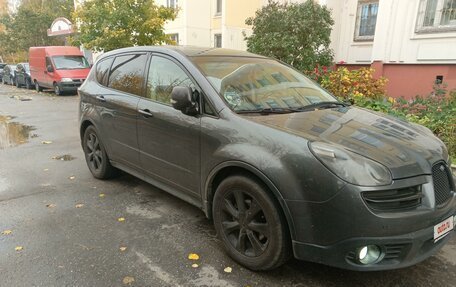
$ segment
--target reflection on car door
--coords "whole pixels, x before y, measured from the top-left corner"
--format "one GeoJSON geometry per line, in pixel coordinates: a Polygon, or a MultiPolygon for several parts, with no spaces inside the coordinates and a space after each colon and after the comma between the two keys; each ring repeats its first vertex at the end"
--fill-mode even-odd
{"type": "MultiPolygon", "coordinates": [[[[138,115],[137,108],[139,97],[143,94],[145,78],[145,69],[148,58],[148,54],[128,54],[115,57],[112,65],[108,62],[105,66],[111,67],[107,84],[108,88],[105,88],[102,93],[96,96],[99,105],[103,107],[100,114],[108,142],[111,160],[124,164],[140,170],[138,145],[136,128],[138,115]]],[[[101,70],[97,72],[97,77],[100,76],[99,81],[103,81],[106,74],[101,70]]],[[[103,68],[102,62],[98,66],[102,70],[103,68]]]]}
{"type": "Polygon", "coordinates": [[[138,135],[141,165],[148,175],[166,184],[195,196],[199,196],[200,178],[200,117],[187,116],[172,108],[170,101],[171,91],[174,86],[187,86],[197,88],[181,66],[170,58],[154,55],[151,60],[148,76],[146,91],[146,97],[140,100],[138,107],[140,114],[138,121],[138,135]]]}

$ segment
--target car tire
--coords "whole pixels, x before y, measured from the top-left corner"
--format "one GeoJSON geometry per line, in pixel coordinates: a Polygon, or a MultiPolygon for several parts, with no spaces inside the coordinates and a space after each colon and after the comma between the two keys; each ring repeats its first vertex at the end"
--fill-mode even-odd
{"type": "Polygon", "coordinates": [[[85,130],[83,138],[83,148],[87,165],[88,165],[89,169],[94,177],[100,179],[108,179],[113,177],[118,174],[118,170],[112,166],[110,162],[104,146],[94,126],[91,125],[85,130]]]}
{"type": "Polygon", "coordinates": [[[280,206],[261,183],[252,177],[241,175],[235,175],[224,179],[217,188],[213,202],[213,219],[215,228],[229,255],[240,264],[251,270],[271,270],[285,263],[291,256],[290,240],[287,225],[280,206]]]}
{"type": "Polygon", "coordinates": [[[31,89],[31,80],[26,80],[25,83],[25,87],[27,90],[31,89]]]}
{"type": "Polygon", "coordinates": [[[17,88],[20,88],[21,86],[17,80],[15,80],[15,84],[17,88]]]}
{"type": "Polygon", "coordinates": [[[62,94],[62,92],[60,88],[57,84],[54,84],[54,91],[57,96],[61,96],[62,94]]]}
{"type": "Polygon", "coordinates": [[[42,89],[37,81],[35,81],[35,89],[37,92],[41,92],[42,90],[42,89]]]}

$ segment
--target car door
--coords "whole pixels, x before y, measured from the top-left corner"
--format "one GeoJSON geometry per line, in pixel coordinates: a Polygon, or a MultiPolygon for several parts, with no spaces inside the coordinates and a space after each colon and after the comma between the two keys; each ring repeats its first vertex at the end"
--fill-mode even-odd
{"type": "Polygon", "coordinates": [[[141,165],[146,174],[174,188],[195,196],[199,196],[200,180],[200,128],[201,122],[199,116],[191,116],[185,115],[171,106],[171,91],[174,86],[189,86],[198,91],[197,86],[183,67],[172,58],[154,54],[150,62],[146,90],[146,97],[141,99],[137,109],[141,113],[138,119],[138,135],[141,165]]]}
{"type": "Polygon", "coordinates": [[[128,54],[123,54],[110,59],[105,59],[106,63],[101,62],[97,64],[97,77],[99,68],[100,80],[102,83],[107,74],[102,71],[103,67],[110,66],[109,75],[106,84],[106,88],[102,89],[96,96],[99,108],[100,121],[108,146],[110,159],[138,170],[140,169],[137,133],[137,123],[138,113],[137,108],[140,96],[144,94],[145,80],[145,69],[148,59],[148,53],[132,53],[128,54]]]}

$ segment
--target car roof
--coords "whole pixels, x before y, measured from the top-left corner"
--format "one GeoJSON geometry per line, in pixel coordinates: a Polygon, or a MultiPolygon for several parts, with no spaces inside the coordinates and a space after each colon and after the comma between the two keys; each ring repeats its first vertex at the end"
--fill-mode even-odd
{"type": "Polygon", "coordinates": [[[210,56],[220,56],[241,57],[245,57],[266,58],[266,57],[244,51],[228,49],[220,48],[214,48],[191,46],[142,46],[126,48],[119,49],[108,52],[102,56],[107,56],[116,54],[121,53],[142,51],[161,52],[176,52],[187,57],[210,56]]]}

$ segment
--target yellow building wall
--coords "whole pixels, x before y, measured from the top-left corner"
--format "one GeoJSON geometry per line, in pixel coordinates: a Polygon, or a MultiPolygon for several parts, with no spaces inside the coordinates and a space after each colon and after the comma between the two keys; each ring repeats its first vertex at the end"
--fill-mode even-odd
{"type": "Polygon", "coordinates": [[[211,23],[211,29],[216,30],[217,30],[221,29],[221,25],[222,19],[220,16],[216,16],[212,18],[211,23]]]}
{"type": "Polygon", "coordinates": [[[226,9],[225,14],[225,25],[235,27],[247,28],[250,27],[245,24],[245,20],[249,17],[254,16],[256,11],[262,7],[264,0],[227,0],[224,8],[226,9]]]}

